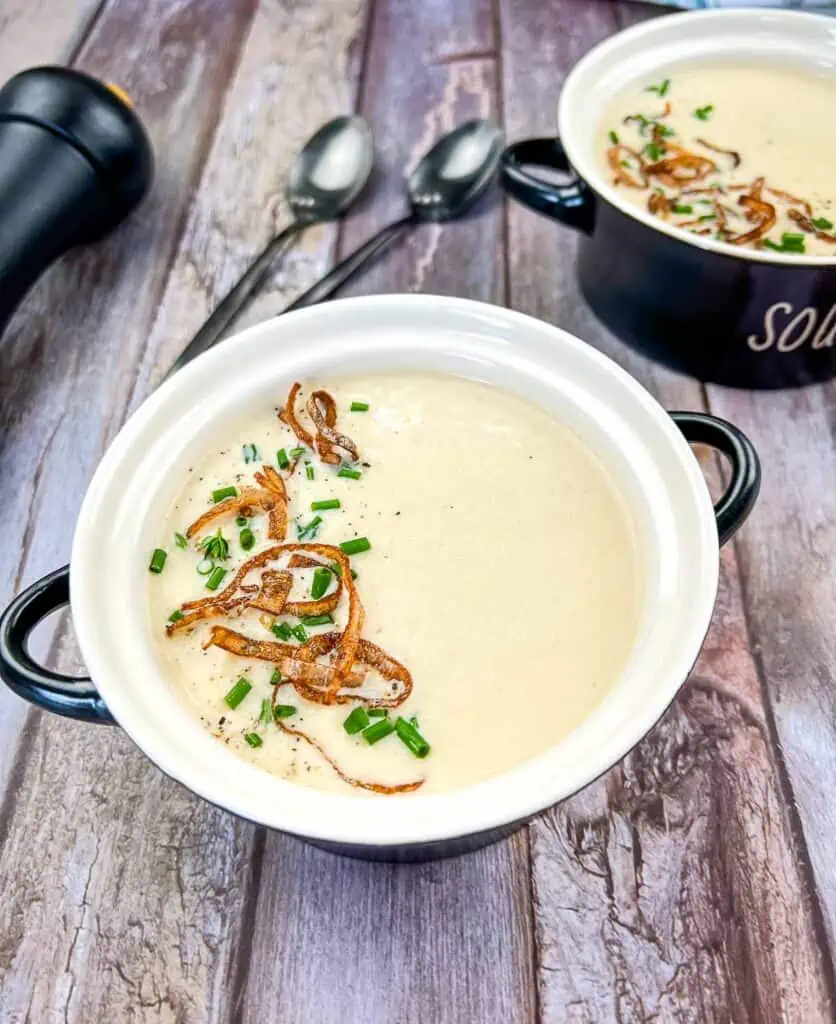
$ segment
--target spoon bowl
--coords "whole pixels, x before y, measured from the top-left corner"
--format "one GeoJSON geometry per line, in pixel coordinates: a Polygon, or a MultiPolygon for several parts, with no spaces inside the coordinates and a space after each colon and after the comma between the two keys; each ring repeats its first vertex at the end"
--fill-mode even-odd
{"type": "Polygon", "coordinates": [[[409,231],[424,222],[443,222],[461,217],[482,198],[494,180],[503,146],[503,136],[498,126],[489,119],[477,119],[461,125],[438,140],[408,177],[407,186],[410,208],[408,215],[386,226],[342,261],[286,308],[285,312],[306,307],[327,299],[380,253],[409,231]]]}
{"type": "Polygon", "coordinates": [[[355,116],[340,116],[327,123],[314,134],[299,154],[292,168],[287,189],[287,201],[297,221],[305,223],[335,219],[347,210],[357,198],[367,183],[374,161],[374,150],[371,132],[363,119],[355,116]]]}
{"type": "Polygon", "coordinates": [[[499,127],[489,119],[478,119],[463,124],[441,138],[421,160],[408,178],[407,189],[413,214],[418,220],[443,221],[459,218],[479,200],[493,181],[502,151],[503,137],[499,127]]]}
{"type": "Polygon", "coordinates": [[[169,371],[170,375],[218,342],[225,331],[266,278],[278,257],[288,249],[298,233],[309,225],[338,218],[352,205],[367,184],[374,163],[374,150],[371,132],[363,120],[355,116],[340,116],[325,124],[307,142],[294,162],[287,185],[286,198],[293,215],[293,222],[270,241],[197,332],[169,371]]]}

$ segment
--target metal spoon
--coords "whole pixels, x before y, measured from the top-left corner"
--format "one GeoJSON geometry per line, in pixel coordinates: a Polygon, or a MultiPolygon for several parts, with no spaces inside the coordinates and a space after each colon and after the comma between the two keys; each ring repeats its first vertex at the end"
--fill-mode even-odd
{"type": "Polygon", "coordinates": [[[277,257],[287,251],[298,233],[312,224],[337,218],[347,210],[360,194],[368,180],[374,162],[374,151],[371,133],[366,123],[359,117],[341,116],[327,123],[307,142],[294,163],[287,188],[287,199],[295,220],[271,240],[237,283],[219,304],[181,354],[169,372],[173,373],[215,344],[263,281],[277,257]]]}
{"type": "Polygon", "coordinates": [[[426,221],[445,221],[460,217],[480,199],[493,181],[503,146],[502,133],[494,121],[479,119],[464,124],[442,137],[422,159],[406,183],[411,210],[407,216],[385,227],[335,267],[285,309],[285,312],[312,305],[328,298],[381,251],[419,224],[426,221]]]}

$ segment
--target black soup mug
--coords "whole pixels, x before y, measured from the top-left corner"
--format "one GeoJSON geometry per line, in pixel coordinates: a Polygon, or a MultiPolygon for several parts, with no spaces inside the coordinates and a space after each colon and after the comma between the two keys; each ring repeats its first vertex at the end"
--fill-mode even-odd
{"type": "Polygon", "coordinates": [[[828,55],[836,63],[836,39],[831,18],[792,12],[724,10],[673,15],[636,26],[597,46],[575,68],[564,86],[559,110],[560,137],[527,139],[510,145],[503,154],[500,171],[503,188],[522,204],[580,232],[578,272],[581,291],[592,310],[620,339],[664,364],[705,381],[740,387],[764,389],[806,385],[836,376],[836,252],[833,260],[734,248],[677,229],[625,201],[597,165],[593,129],[609,100],[624,88],[644,62],[648,80],[677,72],[669,67],[671,59],[710,60],[719,43],[742,62],[754,58],[769,63],[787,52],[807,56],[811,65],[828,55]],[[537,167],[569,176],[564,184],[553,184],[532,172],[537,167]]]}

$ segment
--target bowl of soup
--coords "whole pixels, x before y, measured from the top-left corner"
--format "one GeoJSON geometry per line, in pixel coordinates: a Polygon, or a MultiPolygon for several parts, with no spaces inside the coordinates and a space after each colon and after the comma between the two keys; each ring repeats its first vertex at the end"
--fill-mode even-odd
{"type": "Polygon", "coordinates": [[[661,17],[624,31],[597,46],[576,65],[562,89],[558,112],[559,137],[522,140],[505,150],[502,167],[503,185],[518,201],[580,231],[578,270],[581,289],[592,310],[623,340],[668,365],[706,381],[752,388],[788,387],[821,381],[836,375],[836,186],[830,170],[836,157],[836,140],[823,128],[836,104],[836,31],[832,19],[808,13],[751,9],[691,12],[661,17]],[[537,166],[563,172],[567,180],[554,185],[537,174],[537,166]]]}
{"type": "Polygon", "coordinates": [[[71,563],[15,599],[0,619],[0,674],[17,693],[58,713],[119,724],[159,768],[214,804],[251,820],[342,852],[374,858],[416,858],[457,853],[490,841],[593,780],[632,748],[670,704],[696,658],[712,613],[718,578],[718,548],[747,516],[758,489],[758,460],[747,439],[728,423],[700,414],[670,414],[614,363],[556,327],[498,307],[435,296],[390,296],[340,301],[282,317],[242,332],[175,375],[132,416],[106,453],[87,492],[75,533],[71,563]],[[33,625],[68,598],[89,680],[70,680],[35,664],[25,645],[33,625]],[[714,508],[689,442],[714,445],[732,461],[730,487],[714,508]]]}

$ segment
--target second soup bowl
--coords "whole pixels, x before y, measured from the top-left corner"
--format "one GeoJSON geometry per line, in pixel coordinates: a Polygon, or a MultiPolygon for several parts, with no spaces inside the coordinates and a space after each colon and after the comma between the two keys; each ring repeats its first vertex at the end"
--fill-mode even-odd
{"type": "Polygon", "coordinates": [[[593,312],[624,341],[667,365],[706,381],[749,388],[779,388],[821,381],[836,376],[836,259],[738,247],[677,227],[629,201],[602,168],[598,129],[610,102],[639,82],[659,82],[684,67],[753,66],[796,70],[836,78],[836,23],[830,18],[805,13],[752,10],[723,10],[663,16],[627,30],[596,46],[572,69],[561,94],[558,113],[559,137],[527,139],[507,147],[500,172],[504,188],[524,205],[581,232],[578,270],[581,289],[593,312]],[[568,183],[556,185],[535,175],[535,166],[569,174],[568,183]]]}

